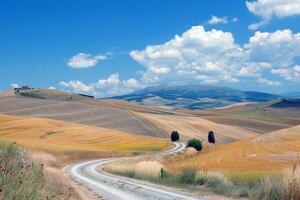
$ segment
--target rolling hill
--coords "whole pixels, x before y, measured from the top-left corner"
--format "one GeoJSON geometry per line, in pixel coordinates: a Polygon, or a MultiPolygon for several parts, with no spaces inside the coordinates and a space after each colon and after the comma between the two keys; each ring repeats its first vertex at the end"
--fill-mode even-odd
{"type": "Polygon", "coordinates": [[[166,137],[165,133],[156,127],[149,121],[138,117],[131,112],[125,109],[116,108],[96,101],[87,99],[85,98],[75,101],[75,97],[72,101],[65,101],[60,92],[51,91],[51,96],[45,92],[40,93],[46,93],[48,99],[44,98],[10,96],[0,97],[0,113],[4,114],[17,115],[40,117],[79,123],[112,129],[114,129],[129,133],[140,135],[147,135],[159,137],[166,137]]]}
{"type": "Polygon", "coordinates": [[[282,99],[282,100],[271,105],[270,106],[270,107],[277,108],[285,108],[300,109],[300,99],[293,98],[295,99],[282,99]]]}
{"type": "Polygon", "coordinates": [[[42,99],[52,100],[69,101],[81,101],[87,99],[91,99],[86,96],[80,95],[81,94],[70,93],[58,90],[48,89],[31,89],[33,90],[23,91],[19,92],[17,96],[24,97],[28,97],[42,99]]]}
{"type": "Polygon", "coordinates": [[[211,86],[197,85],[183,85],[181,86],[157,86],[149,87],[126,95],[111,97],[114,99],[120,99],[145,105],[166,106],[171,106],[192,109],[200,109],[216,107],[220,107],[240,102],[259,102],[277,99],[281,97],[273,94],[259,92],[249,91],[242,91],[229,88],[225,87],[211,86]]]}
{"type": "Polygon", "coordinates": [[[289,128],[275,131],[251,138],[238,141],[228,144],[222,144],[211,147],[207,150],[197,155],[197,156],[179,161],[178,157],[173,158],[164,162],[172,169],[175,170],[182,167],[189,166],[197,166],[201,169],[211,170],[232,171],[266,171],[279,170],[294,163],[299,159],[300,147],[300,125],[289,128]]]}
{"type": "Polygon", "coordinates": [[[269,113],[275,112],[275,108],[264,108],[271,103],[257,104],[241,103],[233,106],[229,106],[218,109],[195,110],[175,109],[168,107],[145,106],[136,104],[132,104],[122,100],[96,100],[88,98],[72,98],[72,101],[65,99],[72,94],[54,90],[40,90],[34,92],[35,95],[16,96],[12,95],[0,97],[0,113],[5,114],[47,118],[100,127],[117,130],[131,134],[142,135],[166,138],[174,130],[178,130],[184,140],[193,137],[198,137],[204,140],[207,138],[207,131],[212,130],[218,134],[217,143],[226,143],[254,136],[267,132],[289,127],[299,121],[299,112],[295,113],[292,120],[290,115],[279,118],[284,112],[280,111],[276,118],[272,118],[269,113]]]}
{"type": "Polygon", "coordinates": [[[36,151],[44,151],[52,153],[64,159],[73,159],[77,158],[86,159],[90,157],[104,156],[106,154],[113,154],[118,155],[118,152],[127,152],[152,151],[161,150],[169,146],[168,140],[151,137],[135,135],[116,130],[73,123],[49,119],[6,115],[0,114],[0,140],[8,140],[16,142],[21,145],[36,151]]]}

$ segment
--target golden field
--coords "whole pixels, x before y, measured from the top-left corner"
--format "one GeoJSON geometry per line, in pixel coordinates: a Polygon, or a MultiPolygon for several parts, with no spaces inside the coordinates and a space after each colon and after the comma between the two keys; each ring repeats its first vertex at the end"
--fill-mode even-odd
{"type": "Polygon", "coordinates": [[[184,167],[190,166],[194,166],[199,169],[206,170],[231,171],[241,172],[258,171],[277,171],[295,163],[300,159],[300,125],[289,128],[279,130],[262,135],[227,144],[222,144],[212,145],[204,151],[199,153],[195,156],[189,157],[187,158],[184,154],[173,157],[164,162],[170,169],[177,170],[184,167]]]}
{"type": "Polygon", "coordinates": [[[163,150],[169,146],[169,141],[152,137],[133,135],[119,131],[105,128],[89,126],[85,125],[61,121],[49,119],[4,115],[0,115],[0,140],[10,140],[16,142],[21,145],[36,150],[45,150],[51,152],[55,152],[100,151],[117,151],[128,152],[151,151],[163,150]]]}

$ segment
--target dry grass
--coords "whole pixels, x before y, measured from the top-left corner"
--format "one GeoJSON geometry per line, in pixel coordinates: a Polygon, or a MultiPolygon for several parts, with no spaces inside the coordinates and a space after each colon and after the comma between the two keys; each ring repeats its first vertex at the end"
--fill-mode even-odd
{"type": "Polygon", "coordinates": [[[140,161],[135,163],[127,162],[111,164],[105,168],[105,170],[110,172],[122,175],[126,175],[132,177],[140,177],[138,178],[144,177],[159,178],[160,172],[163,167],[164,169],[164,166],[160,163],[156,161],[140,161]]]}
{"type": "Polygon", "coordinates": [[[237,126],[226,125],[220,123],[216,123],[198,116],[178,115],[155,114],[145,113],[136,113],[137,115],[146,119],[150,121],[158,127],[164,130],[165,132],[170,133],[174,130],[176,130],[179,132],[182,139],[186,140],[189,138],[198,138],[207,141],[207,135],[210,130],[214,130],[217,134],[216,141],[217,139],[217,143],[226,143],[246,138],[252,137],[258,135],[256,132],[237,126]]]}
{"type": "Polygon", "coordinates": [[[292,167],[286,168],[283,172],[283,186],[285,195],[285,199],[291,200],[292,199],[300,199],[300,169],[298,165],[296,164],[295,163],[292,167]]]}
{"type": "Polygon", "coordinates": [[[296,126],[291,128],[290,128],[268,133],[260,136],[235,142],[228,144],[221,144],[211,147],[207,150],[200,153],[196,156],[188,158],[183,158],[179,155],[165,160],[164,164],[175,171],[181,168],[191,166],[197,166],[198,169],[206,170],[229,171],[249,172],[250,171],[278,171],[292,164],[300,158],[300,126],[296,126]]]}
{"type": "Polygon", "coordinates": [[[65,153],[71,155],[81,152],[82,154],[95,153],[101,151],[108,152],[133,152],[158,151],[168,147],[169,145],[169,141],[145,136],[132,135],[120,131],[72,123],[54,120],[37,118],[23,117],[4,115],[0,115],[0,140],[10,140],[16,142],[21,145],[34,150],[51,152],[55,154],[65,153]],[[51,132],[56,134],[47,134],[50,132],[51,132]]]}
{"type": "Polygon", "coordinates": [[[300,169],[295,165],[277,173],[238,173],[230,174],[217,171],[202,171],[193,166],[189,167],[183,168],[175,172],[167,170],[161,163],[154,161],[141,161],[134,164],[129,162],[117,163],[110,165],[105,168],[106,171],[120,175],[126,176],[132,178],[142,179],[162,184],[176,186],[181,188],[186,187],[192,190],[198,189],[197,190],[204,193],[223,195],[236,198],[243,198],[259,200],[296,200],[300,199],[300,169]]]}
{"type": "Polygon", "coordinates": [[[140,135],[144,135],[160,137],[166,137],[161,131],[146,120],[138,117],[133,114],[126,108],[122,109],[102,103],[102,101],[94,100],[75,101],[74,97],[72,101],[63,101],[67,94],[68,98],[71,94],[63,93],[57,91],[51,90],[50,91],[44,90],[45,99],[22,97],[17,97],[13,96],[9,97],[0,97],[0,113],[11,115],[37,117],[53,119],[82,124],[119,130],[123,132],[140,135]]]}
{"type": "Polygon", "coordinates": [[[14,144],[6,142],[1,142],[0,145],[0,199],[10,200],[29,199],[27,200],[46,199],[55,199],[59,200],[66,199],[76,199],[73,191],[65,182],[61,181],[61,176],[57,176],[56,174],[50,172],[43,164],[40,164],[29,159],[27,155],[27,151],[21,148],[14,144]]]}

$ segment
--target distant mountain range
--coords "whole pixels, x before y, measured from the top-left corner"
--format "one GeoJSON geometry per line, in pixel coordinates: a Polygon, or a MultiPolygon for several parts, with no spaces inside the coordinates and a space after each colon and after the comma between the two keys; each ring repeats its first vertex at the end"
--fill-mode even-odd
{"type": "Polygon", "coordinates": [[[118,96],[112,97],[112,99],[120,99],[145,105],[166,106],[170,106],[186,108],[193,109],[201,109],[224,106],[240,102],[259,102],[277,99],[281,99],[280,95],[271,94],[267,93],[251,91],[243,91],[229,88],[225,87],[211,86],[197,85],[183,85],[181,86],[155,86],[146,88],[129,94],[118,96]]]}
{"type": "Polygon", "coordinates": [[[292,98],[294,99],[283,99],[280,101],[271,105],[270,107],[277,108],[291,108],[295,109],[296,108],[300,108],[300,99],[292,98]]]}

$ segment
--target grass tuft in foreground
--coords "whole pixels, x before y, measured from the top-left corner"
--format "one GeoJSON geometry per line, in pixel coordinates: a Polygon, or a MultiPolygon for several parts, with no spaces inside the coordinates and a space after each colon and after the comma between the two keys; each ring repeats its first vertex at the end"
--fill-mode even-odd
{"type": "Polygon", "coordinates": [[[174,186],[185,187],[190,187],[198,190],[200,185],[200,190],[207,191],[217,194],[239,198],[242,197],[258,200],[291,200],[300,199],[300,168],[295,165],[291,168],[286,169],[280,173],[272,174],[247,174],[247,172],[235,174],[225,174],[214,171],[200,171],[195,167],[191,167],[183,168],[176,172],[168,172],[165,168],[159,168],[164,166],[155,161],[142,161],[143,163],[148,165],[150,162],[155,163],[155,167],[146,168],[146,167],[141,168],[141,162],[136,164],[127,165],[125,164],[119,165],[117,164],[109,166],[105,169],[109,172],[119,175],[151,181],[157,183],[174,186]]]}
{"type": "Polygon", "coordinates": [[[28,158],[25,150],[19,147],[15,144],[8,142],[0,142],[0,199],[11,200],[22,200],[24,199],[29,200],[52,199],[68,199],[72,196],[71,191],[68,192],[64,191],[64,188],[57,184],[54,184],[53,177],[52,178],[45,173],[44,166],[43,164],[39,164],[32,161],[28,158]]]}

